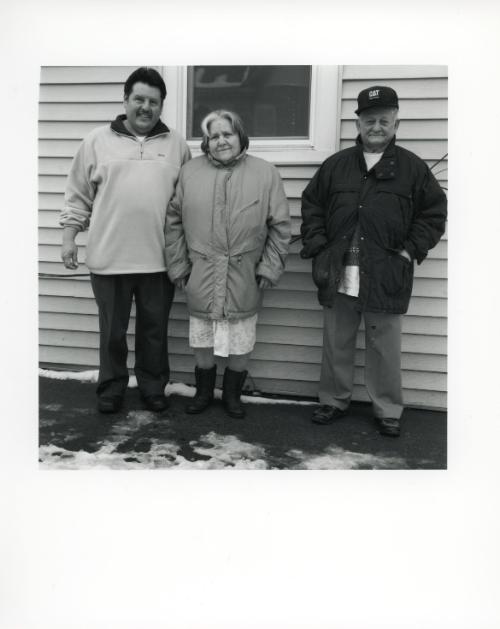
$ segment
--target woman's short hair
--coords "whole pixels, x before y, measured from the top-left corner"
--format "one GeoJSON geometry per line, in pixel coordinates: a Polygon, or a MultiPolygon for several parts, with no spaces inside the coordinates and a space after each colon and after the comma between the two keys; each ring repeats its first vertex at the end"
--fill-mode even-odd
{"type": "Polygon", "coordinates": [[[206,115],[200,124],[203,135],[201,145],[202,150],[206,155],[209,151],[209,129],[211,124],[217,119],[224,119],[229,122],[234,133],[236,133],[239,137],[242,152],[249,147],[249,139],[244,129],[242,121],[239,115],[230,111],[221,109],[213,111],[206,115]]]}
{"type": "Polygon", "coordinates": [[[129,76],[124,85],[124,97],[126,100],[132,92],[135,83],[144,83],[152,87],[156,87],[160,90],[162,103],[166,96],[167,92],[165,83],[158,71],[150,67],[141,67],[137,69],[129,76]]]}

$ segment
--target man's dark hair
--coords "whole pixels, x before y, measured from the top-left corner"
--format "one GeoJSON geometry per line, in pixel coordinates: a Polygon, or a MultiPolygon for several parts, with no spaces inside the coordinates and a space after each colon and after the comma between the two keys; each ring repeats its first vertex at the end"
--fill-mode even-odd
{"type": "Polygon", "coordinates": [[[124,97],[126,100],[133,90],[134,84],[140,82],[159,89],[161,94],[161,99],[163,103],[167,93],[165,82],[158,71],[150,67],[141,67],[137,69],[129,76],[124,85],[124,97]]]}

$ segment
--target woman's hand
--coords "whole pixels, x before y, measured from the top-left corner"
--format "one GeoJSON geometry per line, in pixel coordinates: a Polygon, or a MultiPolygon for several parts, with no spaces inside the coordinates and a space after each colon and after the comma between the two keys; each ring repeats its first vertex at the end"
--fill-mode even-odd
{"type": "Polygon", "coordinates": [[[188,275],[181,278],[174,280],[174,283],[177,289],[180,290],[184,291],[186,285],[189,278],[189,275],[188,275]]]}
{"type": "Polygon", "coordinates": [[[262,276],[257,276],[257,281],[259,289],[263,289],[262,290],[271,288],[273,285],[271,281],[267,278],[262,276]]]}

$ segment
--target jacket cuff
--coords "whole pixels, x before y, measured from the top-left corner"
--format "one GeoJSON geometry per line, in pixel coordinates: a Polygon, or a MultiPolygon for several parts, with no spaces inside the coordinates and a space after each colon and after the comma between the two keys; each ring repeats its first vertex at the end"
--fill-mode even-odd
{"type": "Polygon", "coordinates": [[[411,241],[408,240],[403,243],[403,249],[405,249],[413,260],[415,259],[419,265],[426,258],[427,254],[417,250],[415,246],[411,241]]]}
{"type": "Polygon", "coordinates": [[[177,264],[173,266],[168,267],[167,271],[170,281],[174,282],[179,279],[183,278],[190,274],[192,266],[191,264],[186,263],[184,264],[177,264]]]}
{"type": "Polygon", "coordinates": [[[259,263],[256,268],[255,272],[256,276],[260,276],[265,278],[269,280],[273,285],[276,285],[281,277],[282,272],[281,270],[278,274],[274,271],[268,266],[263,263],[259,263]]]}

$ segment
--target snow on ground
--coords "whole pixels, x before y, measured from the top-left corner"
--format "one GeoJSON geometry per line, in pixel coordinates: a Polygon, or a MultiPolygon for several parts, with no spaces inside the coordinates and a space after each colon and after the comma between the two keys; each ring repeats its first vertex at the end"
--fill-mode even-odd
{"type": "Polygon", "coordinates": [[[404,459],[397,457],[380,456],[364,453],[350,451],[334,446],[330,446],[325,452],[319,455],[309,455],[299,450],[291,450],[287,452],[287,455],[301,462],[296,467],[296,469],[319,470],[335,470],[362,469],[401,469],[407,467],[404,459]]]}
{"type": "MultiPolygon", "coordinates": [[[[97,383],[98,371],[94,370],[76,372],[74,371],[62,371],[39,369],[39,375],[42,377],[63,380],[77,380],[83,382],[97,383]]],[[[307,401],[284,399],[274,399],[255,396],[243,395],[241,398],[244,403],[264,404],[291,404],[308,406],[317,404],[315,402],[307,401]]],[[[179,395],[185,397],[194,397],[195,393],[195,387],[180,383],[168,383],[164,393],[167,397],[173,394],[179,395]]],[[[130,376],[128,388],[137,388],[137,381],[135,376],[130,376]]],[[[222,393],[220,389],[215,389],[215,399],[221,399],[222,393]]]]}
{"type": "MultiPolygon", "coordinates": [[[[145,411],[130,411],[127,416],[112,426],[111,432],[96,452],[88,452],[84,450],[74,451],[50,444],[39,446],[40,469],[159,469],[163,468],[208,470],[213,469],[255,469],[259,470],[272,469],[266,448],[259,444],[245,442],[233,435],[221,435],[212,431],[189,443],[195,460],[187,459],[181,452],[181,446],[173,440],[167,441],[152,438],[147,452],[131,450],[121,451],[119,446],[124,443],[139,430],[156,421],[155,414],[145,411]]],[[[330,446],[321,454],[312,455],[297,449],[286,452],[288,469],[316,470],[323,469],[357,469],[361,468],[382,469],[406,468],[405,460],[395,457],[385,457],[348,451],[338,447],[330,446]]]]}

